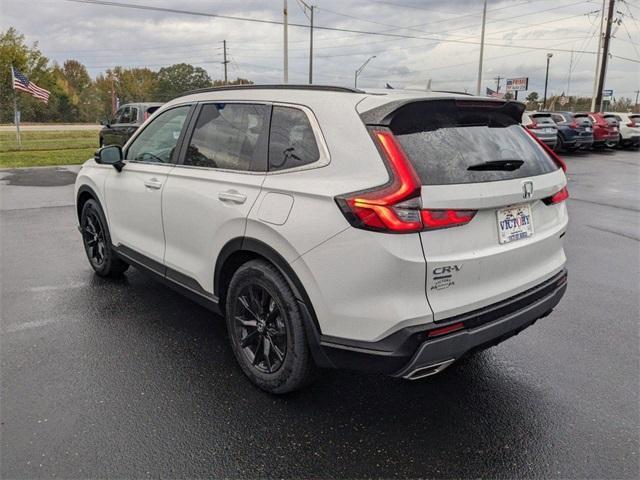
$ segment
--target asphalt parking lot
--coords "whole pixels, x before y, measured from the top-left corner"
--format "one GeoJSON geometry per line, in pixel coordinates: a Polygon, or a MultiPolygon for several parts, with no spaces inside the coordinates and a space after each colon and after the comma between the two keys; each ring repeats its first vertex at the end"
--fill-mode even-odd
{"type": "Polygon", "coordinates": [[[312,387],[287,397],[274,397],[258,391],[243,376],[228,345],[223,320],[133,269],[120,282],[95,278],[85,258],[72,204],[73,170],[56,168],[0,172],[1,374],[1,478],[174,477],[301,477],[305,478],[402,477],[537,477],[639,478],[639,468],[640,162],[639,152],[609,151],[601,153],[580,153],[565,157],[569,166],[571,226],[565,240],[570,278],[568,293],[553,314],[511,340],[451,368],[439,376],[416,382],[347,372],[326,371],[312,387]]]}

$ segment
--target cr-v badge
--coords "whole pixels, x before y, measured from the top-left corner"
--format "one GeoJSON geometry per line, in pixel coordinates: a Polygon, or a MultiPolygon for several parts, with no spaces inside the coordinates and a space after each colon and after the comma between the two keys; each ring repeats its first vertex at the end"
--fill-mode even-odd
{"type": "Polygon", "coordinates": [[[533,193],[533,182],[529,181],[527,181],[523,183],[523,198],[526,199],[531,198],[533,193]]]}

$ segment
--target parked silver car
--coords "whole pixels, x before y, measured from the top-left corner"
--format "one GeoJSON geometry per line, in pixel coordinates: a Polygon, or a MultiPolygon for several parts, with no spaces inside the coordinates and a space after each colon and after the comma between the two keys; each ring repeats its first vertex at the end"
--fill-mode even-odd
{"type": "Polygon", "coordinates": [[[558,134],[556,125],[549,113],[529,112],[524,112],[522,119],[522,125],[524,126],[537,136],[540,140],[551,148],[554,149],[556,145],[558,134]]]}

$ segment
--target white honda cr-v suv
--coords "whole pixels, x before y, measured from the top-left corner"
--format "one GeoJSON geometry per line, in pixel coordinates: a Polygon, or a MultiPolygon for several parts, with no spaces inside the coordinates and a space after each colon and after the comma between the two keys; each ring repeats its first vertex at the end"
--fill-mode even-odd
{"type": "Polygon", "coordinates": [[[106,146],[82,166],[76,181],[77,211],[87,257],[98,276],[118,276],[133,264],[225,316],[232,348],[244,373],[259,387],[281,394],[303,386],[319,367],[350,368],[414,379],[437,373],[465,354],[496,344],[549,314],[565,293],[567,279],[563,239],[567,228],[566,181],[563,162],[520,125],[524,104],[447,92],[361,91],[337,86],[249,86],[200,90],[170,101],[145,122],[124,147],[106,146]]]}

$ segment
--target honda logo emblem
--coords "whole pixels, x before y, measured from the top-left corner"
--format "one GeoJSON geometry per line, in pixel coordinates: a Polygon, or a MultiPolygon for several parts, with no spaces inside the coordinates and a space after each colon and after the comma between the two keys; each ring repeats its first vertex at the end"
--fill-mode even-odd
{"type": "Polygon", "coordinates": [[[523,183],[523,198],[526,199],[531,198],[533,194],[533,182],[529,181],[527,181],[523,183]]]}

